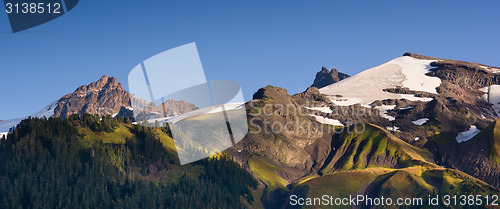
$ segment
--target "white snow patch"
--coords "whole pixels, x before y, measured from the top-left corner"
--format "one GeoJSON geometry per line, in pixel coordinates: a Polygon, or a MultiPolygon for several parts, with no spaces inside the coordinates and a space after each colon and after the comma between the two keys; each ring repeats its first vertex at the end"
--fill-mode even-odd
{"type": "Polygon", "coordinates": [[[380,106],[376,106],[375,109],[377,109],[379,112],[380,116],[385,118],[389,120],[390,121],[394,121],[395,119],[396,118],[387,114],[388,110],[391,110],[395,108],[397,106],[395,105],[382,105],[380,106]]]}
{"type": "Polygon", "coordinates": [[[114,118],[119,114],[117,113],[113,114],[112,113],[111,117],[114,118]]]}
{"type": "MultiPolygon", "coordinates": [[[[481,97],[485,101],[491,104],[492,104],[492,110],[496,113],[496,117],[500,116],[500,85],[492,85],[490,86],[481,88],[480,91],[485,92],[481,97]]],[[[494,117],[495,117],[495,115],[491,116],[494,117]]]]}
{"type": "Polygon", "coordinates": [[[338,120],[327,118],[320,116],[310,114],[310,116],[313,116],[316,120],[316,121],[320,123],[325,124],[336,126],[345,126],[338,120]]]}
{"type": "Polygon", "coordinates": [[[0,139],[3,139],[4,136],[6,139],[8,132],[0,132],[0,139]]]}
{"type": "Polygon", "coordinates": [[[492,107],[493,109],[497,115],[499,115],[500,109],[500,85],[492,85],[489,87],[488,96],[488,102],[494,105],[492,107]]]}
{"type": "Polygon", "coordinates": [[[412,123],[419,126],[424,124],[425,123],[430,119],[427,118],[422,118],[415,121],[412,121],[412,123]]]}
{"type": "Polygon", "coordinates": [[[468,130],[464,132],[459,133],[456,137],[456,141],[459,143],[461,143],[469,140],[479,133],[480,131],[475,125],[471,125],[469,129],[470,130],[468,130]]]}
{"type": "Polygon", "coordinates": [[[406,99],[414,101],[420,101],[427,102],[432,100],[432,98],[421,98],[413,95],[392,93],[384,91],[384,89],[402,87],[406,87],[411,90],[422,91],[433,93],[437,93],[436,89],[442,81],[438,78],[424,75],[431,69],[430,63],[437,60],[424,60],[416,59],[408,56],[404,56],[392,60],[379,66],[366,70],[348,78],[320,89],[320,92],[330,96],[331,101],[337,105],[343,106],[357,104],[363,104],[367,105],[377,100],[392,99],[406,99]],[[342,95],[338,98],[336,95],[342,95]]]}
{"type": "Polygon", "coordinates": [[[418,141],[419,139],[419,137],[415,137],[415,139],[413,140],[418,141]]]}
{"type": "Polygon", "coordinates": [[[360,106],[367,108],[371,108],[371,106],[366,104],[361,104],[360,106]]]}
{"type": "Polygon", "coordinates": [[[489,102],[488,99],[489,86],[485,86],[487,87],[480,88],[479,90],[484,93],[484,94],[480,96],[480,98],[487,102],[489,102]]]}
{"type": "Polygon", "coordinates": [[[405,76],[407,80],[403,81],[403,87],[407,87],[411,90],[422,91],[437,94],[436,88],[441,84],[441,80],[436,77],[431,77],[424,74],[430,72],[430,69],[435,68],[430,66],[430,62],[438,61],[436,60],[422,60],[413,58],[408,56],[403,56],[404,59],[400,59],[395,62],[398,63],[403,67],[402,72],[405,76]]]}
{"type": "Polygon", "coordinates": [[[304,107],[311,110],[317,110],[321,112],[327,113],[328,114],[334,112],[328,107],[304,107]]]}
{"type": "Polygon", "coordinates": [[[485,93],[488,93],[489,89],[488,85],[487,87],[480,88],[479,90],[485,93]]]}
{"type": "Polygon", "coordinates": [[[489,68],[489,71],[495,73],[500,73],[500,69],[498,68],[489,68]]]}
{"type": "Polygon", "coordinates": [[[402,110],[406,110],[414,108],[416,106],[408,106],[406,107],[400,109],[402,110]]]}
{"type": "Polygon", "coordinates": [[[485,69],[485,70],[490,72],[493,73],[500,73],[500,69],[496,68],[492,68],[484,66],[479,66],[484,69],[485,69]]]}
{"type": "Polygon", "coordinates": [[[386,127],[387,130],[400,132],[402,131],[399,131],[399,127],[395,126],[391,127],[386,127]]]}

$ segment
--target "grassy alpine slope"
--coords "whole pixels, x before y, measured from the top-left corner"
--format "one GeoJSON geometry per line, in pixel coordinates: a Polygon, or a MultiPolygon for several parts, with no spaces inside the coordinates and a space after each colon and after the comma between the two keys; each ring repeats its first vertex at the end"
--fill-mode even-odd
{"type": "Polygon", "coordinates": [[[425,200],[429,195],[461,194],[470,195],[483,195],[500,194],[499,190],[488,184],[458,170],[440,167],[432,163],[432,155],[428,152],[412,146],[376,126],[369,126],[365,132],[359,134],[351,133],[342,133],[335,137],[333,144],[338,144],[336,156],[341,153],[340,158],[334,157],[322,171],[322,175],[314,174],[296,184],[290,193],[303,195],[305,197],[320,197],[325,194],[331,195],[335,197],[346,197],[357,194],[366,195],[373,197],[390,197],[394,199],[401,198],[411,198],[420,197],[425,200]]]}

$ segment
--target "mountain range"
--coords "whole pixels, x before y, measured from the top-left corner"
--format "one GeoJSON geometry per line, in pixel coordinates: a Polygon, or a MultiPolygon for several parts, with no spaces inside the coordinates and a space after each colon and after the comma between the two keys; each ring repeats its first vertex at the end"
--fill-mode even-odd
{"type": "MultiPolygon", "coordinates": [[[[460,194],[500,194],[500,125],[497,126],[500,114],[500,68],[476,63],[424,56],[406,52],[404,55],[352,76],[342,73],[335,69],[322,68],[317,74],[311,87],[301,93],[290,95],[286,89],[270,86],[259,89],[246,104],[249,124],[247,137],[225,152],[260,181],[260,185],[254,193],[258,200],[248,207],[283,208],[289,207],[287,199],[292,194],[307,197],[317,197],[324,193],[340,196],[352,194],[365,194],[371,196],[402,197],[424,197],[435,193],[460,194]]],[[[157,109],[158,114],[173,116],[194,110],[196,106],[183,101],[167,101],[170,110],[165,113],[143,100],[130,95],[115,78],[104,76],[97,81],[80,87],[73,92],[50,104],[32,117],[57,117],[66,118],[71,115],[84,113],[134,118],[134,112],[131,103],[135,100],[157,109]]],[[[0,121],[0,132],[5,132],[23,119],[0,121]]]]}

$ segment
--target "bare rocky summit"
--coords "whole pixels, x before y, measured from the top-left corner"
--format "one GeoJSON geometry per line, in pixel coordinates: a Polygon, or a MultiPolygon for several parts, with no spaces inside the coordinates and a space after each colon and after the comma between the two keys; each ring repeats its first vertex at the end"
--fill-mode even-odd
{"type": "Polygon", "coordinates": [[[57,106],[54,111],[54,117],[60,117],[65,118],[73,114],[82,114],[86,113],[93,114],[97,114],[101,116],[106,115],[111,115],[123,112],[127,109],[131,109],[130,95],[114,77],[102,76],[99,80],[90,84],[81,86],[72,93],[65,95],[57,102],[57,106]]]}
{"type": "Polygon", "coordinates": [[[329,71],[326,67],[322,67],[322,70],[317,73],[314,81],[311,87],[321,88],[337,82],[346,78],[350,76],[349,75],[339,72],[337,69],[333,68],[329,71]]]}
{"type": "Polygon", "coordinates": [[[65,118],[73,114],[97,114],[101,116],[110,115],[115,116],[128,117],[134,119],[134,110],[132,104],[141,106],[142,112],[137,112],[136,115],[143,119],[160,116],[161,117],[168,117],[177,115],[197,109],[196,106],[185,101],[167,100],[164,104],[157,106],[145,100],[132,95],[127,91],[123,87],[114,77],[102,76],[98,81],[85,85],[79,87],[72,93],[66,95],[59,99],[54,109],[53,117],[60,117],[65,118]]]}

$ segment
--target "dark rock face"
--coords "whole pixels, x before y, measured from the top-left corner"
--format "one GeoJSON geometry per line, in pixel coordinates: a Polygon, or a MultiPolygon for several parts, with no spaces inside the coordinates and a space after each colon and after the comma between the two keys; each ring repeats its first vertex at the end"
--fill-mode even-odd
{"type": "Polygon", "coordinates": [[[350,76],[348,75],[340,72],[334,68],[333,67],[330,71],[326,68],[322,66],[322,70],[317,73],[314,81],[311,87],[321,88],[337,82],[346,78],[350,76]]]}
{"type": "Polygon", "coordinates": [[[435,58],[411,53],[407,52],[402,56],[408,56],[419,59],[428,60],[438,60],[440,61],[431,63],[431,66],[434,67],[428,75],[438,77],[443,80],[453,83],[462,87],[462,88],[473,89],[481,88],[487,86],[500,84],[500,75],[489,71],[484,68],[497,68],[488,65],[484,65],[476,63],[469,62],[456,60],[435,58]]]}
{"type": "Polygon", "coordinates": [[[435,62],[430,65],[436,68],[428,75],[438,77],[456,84],[469,89],[479,88],[492,85],[496,85],[500,84],[500,75],[491,73],[485,70],[478,65],[463,63],[456,63],[444,61],[442,62],[435,62]]]}
{"type": "Polygon", "coordinates": [[[490,184],[500,189],[500,163],[495,161],[500,151],[496,145],[500,143],[500,136],[495,134],[495,130],[500,128],[499,119],[486,128],[471,140],[458,144],[455,149],[443,149],[443,162],[450,167],[458,169],[490,184]]]}
{"type": "Polygon", "coordinates": [[[102,76],[99,80],[88,85],[85,85],[78,88],[73,92],[62,97],[58,102],[58,104],[54,111],[54,117],[60,117],[65,118],[73,114],[82,114],[86,113],[93,114],[97,114],[101,116],[106,115],[112,115],[120,112],[123,107],[131,109],[130,94],[122,88],[122,84],[118,82],[116,78],[112,77],[102,76]]]}

